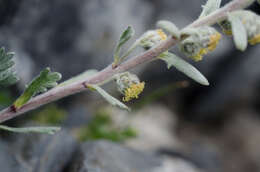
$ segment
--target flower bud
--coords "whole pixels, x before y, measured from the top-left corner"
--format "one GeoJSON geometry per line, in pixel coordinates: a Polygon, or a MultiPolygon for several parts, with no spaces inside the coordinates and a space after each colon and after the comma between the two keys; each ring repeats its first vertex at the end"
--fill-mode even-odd
{"type": "Polygon", "coordinates": [[[159,29],[155,30],[150,30],[145,33],[141,37],[139,41],[139,45],[146,49],[149,49],[160,43],[162,41],[167,39],[167,35],[164,33],[162,29],[159,29]]]}
{"type": "Polygon", "coordinates": [[[205,26],[197,28],[188,28],[183,30],[181,34],[181,38],[182,40],[179,45],[180,50],[188,57],[192,58],[194,61],[198,61],[202,60],[203,56],[204,55],[208,53],[209,51],[213,51],[216,47],[221,37],[221,34],[216,31],[213,27],[205,26]]]}
{"type": "Polygon", "coordinates": [[[156,25],[157,25],[157,27],[161,28],[171,34],[174,38],[179,39],[180,33],[180,32],[176,25],[173,23],[169,21],[165,20],[160,20],[162,21],[158,21],[156,25]]]}
{"type": "MultiPolygon", "coordinates": [[[[246,30],[248,39],[248,42],[252,45],[256,45],[254,44],[260,43],[260,16],[259,16],[252,12],[247,10],[239,10],[231,13],[233,15],[239,18],[241,21],[246,30]]],[[[230,35],[232,34],[232,27],[229,21],[227,20],[223,20],[225,21],[220,22],[220,26],[221,26],[224,32],[230,35]]]]}
{"type": "Polygon", "coordinates": [[[232,35],[232,29],[231,24],[228,20],[224,20],[219,23],[219,24],[224,34],[228,35],[232,35]]]}
{"type": "Polygon", "coordinates": [[[116,81],[117,85],[119,91],[124,95],[123,100],[124,101],[126,102],[129,101],[134,98],[138,98],[139,94],[143,91],[145,83],[144,82],[140,82],[139,78],[135,75],[128,72],[120,74],[116,77],[116,81]]]}

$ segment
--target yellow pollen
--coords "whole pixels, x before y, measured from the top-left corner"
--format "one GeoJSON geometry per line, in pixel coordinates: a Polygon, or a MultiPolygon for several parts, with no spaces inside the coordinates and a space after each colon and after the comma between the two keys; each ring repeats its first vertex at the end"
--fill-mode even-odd
{"type": "Polygon", "coordinates": [[[134,98],[138,98],[139,94],[143,91],[145,84],[146,83],[142,82],[138,84],[133,84],[128,88],[124,91],[125,98],[124,96],[123,101],[125,102],[129,101],[134,98]]]}
{"type": "Polygon", "coordinates": [[[210,36],[210,38],[209,42],[208,47],[204,48],[201,48],[199,52],[195,55],[191,57],[194,61],[201,61],[203,59],[203,55],[207,54],[209,51],[213,51],[216,47],[219,42],[220,38],[221,40],[221,35],[220,33],[216,33],[216,34],[210,36]]]}
{"type": "Polygon", "coordinates": [[[257,34],[257,35],[253,37],[253,38],[248,41],[251,45],[256,45],[254,44],[260,43],[260,34],[257,34]]]}
{"type": "Polygon", "coordinates": [[[220,33],[216,33],[216,34],[210,36],[210,40],[208,48],[209,51],[213,51],[216,47],[218,43],[221,38],[221,34],[220,33]]]}
{"type": "Polygon", "coordinates": [[[228,30],[224,29],[221,31],[225,32],[223,33],[227,35],[232,35],[232,30],[228,30]]]}
{"type": "Polygon", "coordinates": [[[157,34],[160,36],[161,40],[166,40],[167,39],[167,35],[164,33],[162,29],[158,29],[157,31],[156,29],[157,34]]]}
{"type": "Polygon", "coordinates": [[[203,59],[203,55],[207,54],[208,52],[208,50],[204,48],[203,48],[201,49],[200,49],[199,53],[194,56],[190,57],[195,61],[201,61],[203,59]]]}

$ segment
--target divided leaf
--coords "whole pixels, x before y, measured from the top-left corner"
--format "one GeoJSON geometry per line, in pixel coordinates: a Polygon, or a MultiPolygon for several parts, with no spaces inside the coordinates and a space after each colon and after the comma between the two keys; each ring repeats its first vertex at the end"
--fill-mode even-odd
{"type": "Polygon", "coordinates": [[[203,10],[199,18],[205,17],[206,16],[210,14],[220,8],[221,2],[221,0],[208,0],[205,5],[201,6],[203,7],[203,10]]]}
{"type": "Polygon", "coordinates": [[[46,92],[48,88],[51,88],[57,86],[57,80],[58,82],[61,78],[61,74],[57,72],[52,72],[51,73],[50,68],[47,68],[42,71],[41,71],[40,75],[33,80],[26,89],[22,95],[14,102],[14,106],[15,108],[19,108],[21,107],[28,102],[31,98],[37,94],[41,93],[46,92]]]}
{"type": "Polygon", "coordinates": [[[133,28],[130,26],[127,27],[127,28],[121,35],[117,45],[116,48],[114,55],[114,60],[115,64],[117,64],[119,60],[120,56],[120,52],[122,47],[134,34],[135,33],[133,28]]]}
{"type": "Polygon", "coordinates": [[[130,111],[130,109],[124,104],[115,98],[108,94],[105,90],[100,87],[96,85],[87,85],[87,86],[90,90],[94,90],[98,92],[105,100],[114,106],[116,106],[123,109],[130,111]]]}
{"type": "Polygon", "coordinates": [[[62,128],[58,127],[31,127],[19,128],[9,127],[4,125],[0,125],[0,129],[9,131],[13,132],[24,133],[37,133],[50,134],[54,134],[62,128]]]}
{"type": "Polygon", "coordinates": [[[157,27],[161,28],[168,32],[173,36],[176,38],[179,38],[180,36],[180,32],[176,25],[173,23],[169,21],[163,20],[157,22],[157,27]]]}
{"type": "Polygon", "coordinates": [[[174,54],[169,52],[165,52],[159,56],[160,59],[166,62],[168,69],[173,66],[178,70],[194,80],[199,83],[203,85],[209,85],[209,83],[207,79],[193,66],[181,58],[174,54]]]}
{"type": "Polygon", "coordinates": [[[230,14],[228,16],[228,20],[231,22],[232,30],[233,37],[236,48],[242,51],[245,51],[246,47],[247,49],[248,40],[247,36],[247,32],[242,22],[237,16],[230,14]]]}
{"type": "Polygon", "coordinates": [[[7,53],[3,47],[1,48],[0,49],[0,85],[2,86],[6,86],[11,85],[17,82],[18,80],[18,78],[14,69],[13,68],[14,64],[15,64],[13,60],[12,59],[14,55],[14,53],[8,52],[7,53]]]}

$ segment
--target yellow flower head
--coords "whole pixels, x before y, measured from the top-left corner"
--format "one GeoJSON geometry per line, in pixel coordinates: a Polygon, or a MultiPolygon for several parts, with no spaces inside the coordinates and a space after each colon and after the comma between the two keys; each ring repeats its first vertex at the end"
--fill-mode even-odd
{"type": "MultiPolygon", "coordinates": [[[[246,10],[239,10],[232,12],[232,16],[233,15],[239,18],[240,21],[242,22],[243,26],[247,33],[247,36],[249,44],[254,45],[258,43],[260,43],[260,17],[253,12],[246,10]]],[[[225,34],[232,35],[232,28],[231,21],[227,20],[223,20],[225,21],[220,22],[220,24],[225,34]]]]}
{"type": "Polygon", "coordinates": [[[124,94],[125,98],[124,96],[123,101],[127,102],[128,101],[132,100],[134,98],[138,98],[139,94],[143,91],[145,84],[144,82],[140,82],[142,83],[134,84],[133,84],[128,88],[124,91],[124,94]]]}
{"type": "Polygon", "coordinates": [[[220,39],[221,39],[221,34],[217,32],[217,33],[214,34],[210,36],[210,41],[208,46],[208,50],[211,51],[212,51],[216,48],[218,44],[220,39]]]}
{"type": "Polygon", "coordinates": [[[256,45],[254,44],[260,43],[260,34],[255,35],[252,39],[251,39],[247,41],[252,45],[256,45]]]}
{"type": "Polygon", "coordinates": [[[228,30],[222,29],[223,33],[229,36],[232,35],[232,30],[228,30]]]}
{"type": "Polygon", "coordinates": [[[131,100],[134,98],[138,98],[139,94],[143,91],[145,84],[144,82],[140,82],[139,78],[134,74],[127,72],[123,73],[121,73],[116,76],[116,81],[118,90],[124,95],[123,100],[124,101],[126,102],[131,100]]]}
{"type": "Polygon", "coordinates": [[[159,29],[155,30],[150,30],[146,32],[141,36],[139,45],[144,48],[147,49],[149,49],[160,43],[162,41],[167,39],[167,35],[164,33],[162,29],[159,29]]]}
{"type": "Polygon", "coordinates": [[[201,48],[199,52],[197,52],[199,53],[191,57],[194,61],[198,61],[202,60],[204,55],[208,53],[209,51],[213,51],[217,46],[219,42],[219,41],[221,38],[221,34],[217,32],[217,33],[214,34],[210,36],[208,46],[205,48],[201,48]]]}
{"type": "Polygon", "coordinates": [[[166,40],[167,39],[167,35],[164,33],[162,29],[157,29],[156,31],[159,36],[160,36],[161,40],[166,40]]]}
{"type": "Polygon", "coordinates": [[[209,52],[209,51],[213,51],[217,46],[221,38],[221,34],[217,32],[214,28],[207,26],[203,26],[205,27],[193,28],[189,28],[183,31],[182,36],[183,34],[184,38],[181,42],[180,46],[180,50],[188,57],[189,57],[195,61],[199,61],[202,60],[203,56],[209,52]]]}
{"type": "Polygon", "coordinates": [[[206,48],[202,48],[202,49],[199,50],[201,51],[197,52],[199,53],[191,57],[191,59],[193,59],[195,61],[201,61],[202,60],[204,55],[208,53],[208,50],[206,48]]]}

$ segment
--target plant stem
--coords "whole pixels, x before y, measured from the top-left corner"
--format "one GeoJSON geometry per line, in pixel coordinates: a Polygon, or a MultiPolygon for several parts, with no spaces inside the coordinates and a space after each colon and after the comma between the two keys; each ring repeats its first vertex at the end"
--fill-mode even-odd
{"type": "MultiPolygon", "coordinates": [[[[92,77],[88,79],[80,81],[75,82],[61,87],[56,87],[52,89],[47,92],[37,96],[32,99],[22,107],[20,109],[16,109],[12,106],[5,109],[0,112],[0,123],[4,122],[17,116],[46,104],[67,96],[73,94],[86,90],[85,84],[99,84],[112,77],[118,73],[124,72],[146,62],[149,62],[153,60],[162,53],[167,50],[174,46],[177,42],[176,38],[171,37],[161,43],[157,46],[147,51],[140,55],[131,58],[121,64],[117,67],[113,69],[111,64],[110,65],[92,77]]],[[[245,8],[255,1],[253,0],[234,0],[229,3],[223,7],[209,15],[195,21],[186,27],[197,27],[207,25],[212,25],[222,20],[227,18],[227,14],[232,11],[245,8]]]]}

